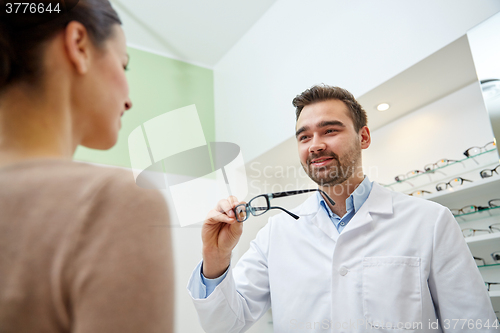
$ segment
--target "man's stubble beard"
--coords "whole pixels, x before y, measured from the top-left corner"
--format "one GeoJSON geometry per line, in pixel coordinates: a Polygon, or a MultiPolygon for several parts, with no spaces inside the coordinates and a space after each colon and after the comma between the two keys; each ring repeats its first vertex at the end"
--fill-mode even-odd
{"type": "Polygon", "coordinates": [[[361,147],[356,147],[354,143],[346,154],[341,157],[332,152],[324,152],[320,154],[311,154],[306,161],[307,165],[301,164],[304,170],[312,180],[320,186],[332,186],[344,183],[350,178],[351,178],[356,171],[356,167],[361,157],[361,147]],[[333,157],[334,161],[332,164],[324,167],[315,168],[311,168],[310,161],[321,157],[333,157]]]}

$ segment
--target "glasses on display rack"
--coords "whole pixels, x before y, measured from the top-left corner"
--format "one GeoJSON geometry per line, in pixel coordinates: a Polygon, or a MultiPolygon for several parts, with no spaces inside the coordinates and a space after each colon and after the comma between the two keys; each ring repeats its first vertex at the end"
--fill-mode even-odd
{"type": "Polygon", "coordinates": [[[237,205],[233,210],[235,214],[237,222],[244,222],[248,218],[250,214],[254,216],[259,216],[265,213],[271,209],[277,209],[281,210],[285,212],[295,219],[299,219],[299,216],[281,207],[277,206],[271,206],[270,203],[271,199],[278,198],[305,193],[316,191],[318,191],[324,195],[329,202],[333,205],[336,203],[323,191],[319,189],[308,189],[304,190],[300,190],[281,192],[271,193],[259,195],[251,199],[248,203],[244,204],[237,205]]]}
{"type": "Polygon", "coordinates": [[[482,235],[500,232],[500,223],[495,223],[488,226],[488,229],[478,229],[468,228],[462,229],[462,233],[464,237],[469,237],[482,235]]]}
{"type": "Polygon", "coordinates": [[[482,264],[480,265],[476,263],[478,267],[485,266],[486,266],[486,263],[484,259],[479,257],[475,257],[475,256],[473,257],[475,261],[480,262],[482,262],[482,264]]]}
{"type": "Polygon", "coordinates": [[[450,210],[454,216],[458,215],[467,214],[484,210],[488,209],[491,207],[478,206],[472,205],[468,205],[470,206],[466,206],[460,209],[450,209],[450,210]]]}
{"type": "Polygon", "coordinates": [[[426,173],[425,171],[419,170],[413,170],[405,174],[401,174],[395,177],[395,180],[398,182],[400,182],[405,180],[409,178],[417,175],[420,174],[426,173]]]}
{"type": "Polygon", "coordinates": [[[487,143],[485,146],[481,147],[472,147],[466,150],[463,154],[467,157],[472,157],[481,153],[485,151],[491,150],[495,148],[496,147],[496,143],[494,141],[487,143]]]}
{"type": "Polygon", "coordinates": [[[423,194],[431,194],[433,193],[425,190],[419,190],[414,192],[413,192],[408,195],[412,196],[416,196],[420,197],[425,195],[423,194]]]}
{"type": "Polygon", "coordinates": [[[487,169],[480,171],[480,174],[481,178],[488,178],[493,176],[493,173],[496,173],[498,176],[500,169],[500,164],[493,169],[487,169]]]}
{"type": "MultiPolygon", "coordinates": [[[[491,255],[492,258],[495,263],[495,265],[500,263],[500,251],[496,251],[498,252],[493,252],[491,255]]],[[[476,257],[475,256],[473,257],[476,262],[482,262],[482,264],[478,264],[478,267],[485,266],[487,266],[486,262],[484,258],[476,257]]]]}
{"type": "Polygon", "coordinates": [[[465,179],[461,177],[456,177],[458,178],[455,178],[446,183],[440,183],[436,185],[436,187],[437,191],[441,191],[447,189],[448,187],[449,186],[453,188],[461,185],[465,182],[463,181],[472,182],[471,180],[465,179]]]}
{"type": "Polygon", "coordinates": [[[488,291],[490,291],[491,284],[492,285],[500,285],[500,282],[486,282],[485,280],[485,286],[486,286],[488,291]]]}
{"type": "Polygon", "coordinates": [[[481,229],[465,228],[467,229],[462,229],[462,233],[464,237],[470,237],[488,234],[492,232],[488,229],[481,229]]]}
{"type": "Polygon", "coordinates": [[[438,161],[438,162],[425,165],[424,168],[425,171],[428,172],[447,165],[457,162],[460,162],[457,160],[446,159],[442,159],[438,161]]]}
{"type": "Polygon", "coordinates": [[[450,209],[453,215],[457,216],[458,215],[467,214],[484,210],[500,207],[500,199],[492,199],[488,201],[488,207],[482,206],[469,205],[459,209],[450,209]]]}

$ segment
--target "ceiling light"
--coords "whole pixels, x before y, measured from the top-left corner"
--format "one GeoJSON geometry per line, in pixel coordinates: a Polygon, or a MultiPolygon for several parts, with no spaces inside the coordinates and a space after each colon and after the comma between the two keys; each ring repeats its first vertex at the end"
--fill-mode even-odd
{"type": "Polygon", "coordinates": [[[385,111],[389,109],[390,107],[391,106],[387,103],[382,103],[378,105],[377,108],[378,111],[385,111]]]}
{"type": "Polygon", "coordinates": [[[499,96],[500,96],[500,79],[491,79],[487,80],[480,81],[482,90],[483,96],[486,100],[495,98],[499,96]]]}

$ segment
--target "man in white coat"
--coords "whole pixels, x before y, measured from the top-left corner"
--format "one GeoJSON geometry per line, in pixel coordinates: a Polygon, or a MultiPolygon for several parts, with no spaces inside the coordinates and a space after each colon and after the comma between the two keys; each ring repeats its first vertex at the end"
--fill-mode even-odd
{"type": "Polygon", "coordinates": [[[310,178],[336,202],[334,206],[318,192],[292,211],[301,218],[296,220],[284,213],[272,217],[233,269],[230,265],[231,252],[240,238],[243,223],[236,222],[234,207],[240,203],[234,196],[222,201],[208,215],[202,229],[203,259],[193,272],[188,287],[204,330],[217,333],[244,332],[272,306],[274,332],[498,332],[498,324],[484,283],[455,219],[447,208],[432,202],[387,190],[363,175],[361,151],[369,147],[371,140],[365,111],[347,90],[329,86],[314,86],[292,100],[297,114],[296,133],[300,162],[310,178]]]}

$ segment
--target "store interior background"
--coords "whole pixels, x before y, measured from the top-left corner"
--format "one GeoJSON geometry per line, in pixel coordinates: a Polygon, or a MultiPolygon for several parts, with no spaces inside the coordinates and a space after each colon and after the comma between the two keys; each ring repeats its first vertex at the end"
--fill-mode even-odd
{"type": "MultiPolygon", "coordinates": [[[[246,164],[249,192],[245,200],[262,193],[315,186],[305,175],[298,161],[294,136],[295,113],[291,103],[293,97],[314,84],[322,83],[341,86],[352,92],[367,110],[372,131],[372,146],[363,153],[363,164],[369,179],[386,184],[392,183],[395,175],[418,169],[441,158],[462,159],[464,150],[472,146],[481,146],[495,138],[485,106],[475,70],[460,64],[472,58],[465,35],[484,21],[500,12],[500,2],[493,0],[421,0],[417,1],[381,0],[311,0],[258,0],[237,4],[230,0],[167,2],[153,1],[111,0],[123,21],[131,59],[128,76],[134,108],[125,114],[118,144],[110,151],[102,152],[79,148],[74,159],[97,164],[131,168],[126,139],[133,129],[155,116],[195,103],[207,142],[231,142],[239,145],[246,164]],[[418,65],[452,43],[466,54],[449,52],[449,59],[433,71],[435,75],[441,70],[452,74],[406,81],[406,87],[417,86],[420,90],[404,90],[398,79],[411,77],[418,65]],[[404,110],[390,109],[384,113],[374,110],[373,95],[378,96],[385,86],[388,98],[406,102],[404,110]],[[454,65],[461,69],[460,74],[449,71],[454,65]],[[455,87],[440,84],[443,77],[455,87]]],[[[201,258],[200,225],[178,228],[175,212],[171,212],[172,233],[174,244],[176,279],[176,332],[203,332],[196,319],[196,313],[185,288],[191,272],[201,258]]],[[[245,252],[258,230],[266,223],[269,214],[259,218],[252,218],[245,222],[244,233],[233,255],[234,262],[245,252]]],[[[249,332],[272,332],[271,316],[268,312],[249,332]]],[[[305,200],[303,195],[279,202],[285,207],[293,207],[305,200]]],[[[479,162],[492,168],[499,163],[497,152],[479,162]]],[[[457,166],[478,179],[477,166],[457,166]]],[[[488,278],[500,280],[500,271],[490,271],[488,278]]],[[[189,124],[180,124],[187,134],[191,129],[189,124]]],[[[396,191],[411,192],[411,188],[400,188],[396,191]]],[[[176,139],[164,144],[176,144],[176,139]]],[[[168,190],[163,193],[170,200],[168,190]]]]}

